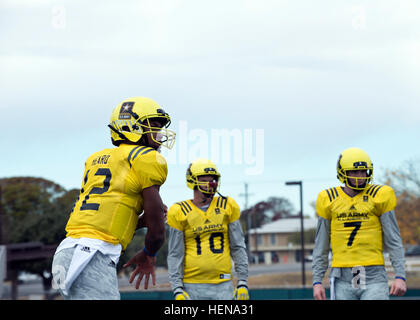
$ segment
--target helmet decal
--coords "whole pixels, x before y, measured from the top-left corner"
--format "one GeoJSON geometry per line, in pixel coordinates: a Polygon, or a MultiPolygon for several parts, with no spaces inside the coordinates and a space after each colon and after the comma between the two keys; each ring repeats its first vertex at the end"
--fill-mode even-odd
{"type": "Polygon", "coordinates": [[[134,102],[124,102],[120,108],[119,117],[120,120],[126,120],[130,119],[132,115],[132,111],[134,104],[134,102]]]}

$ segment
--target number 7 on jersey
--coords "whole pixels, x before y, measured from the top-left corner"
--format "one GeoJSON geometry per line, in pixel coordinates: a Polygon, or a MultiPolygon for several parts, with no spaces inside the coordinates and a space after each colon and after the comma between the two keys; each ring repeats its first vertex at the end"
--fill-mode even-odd
{"type": "Polygon", "coordinates": [[[348,247],[351,247],[355,238],[357,233],[361,226],[361,222],[359,221],[355,222],[348,222],[344,223],[344,227],[354,227],[354,228],[349,237],[347,244],[348,247]]]}

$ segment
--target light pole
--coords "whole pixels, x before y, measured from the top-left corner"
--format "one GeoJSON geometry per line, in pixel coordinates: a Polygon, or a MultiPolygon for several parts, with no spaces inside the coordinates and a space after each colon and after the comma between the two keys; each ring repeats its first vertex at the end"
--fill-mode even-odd
{"type": "MultiPolygon", "coordinates": [[[[246,225],[247,229],[246,235],[247,241],[247,248],[248,260],[250,264],[251,262],[251,253],[252,253],[250,249],[251,244],[250,237],[251,216],[251,214],[250,209],[247,215],[247,221],[246,225]]],[[[248,183],[245,183],[245,193],[238,194],[240,195],[238,196],[245,197],[245,206],[244,210],[247,210],[248,208],[248,197],[253,194],[248,193],[248,183]]]]}
{"type": "Polygon", "coordinates": [[[301,229],[300,233],[301,243],[301,256],[302,276],[302,286],[305,287],[306,280],[305,277],[305,263],[304,254],[305,250],[304,245],[304,234],[303,213],[303,198],[302,185],[302,181],[289,181],[285,183],[287,184],[285,185],[299,185],[300,189],[300,219],[301,229]]]}

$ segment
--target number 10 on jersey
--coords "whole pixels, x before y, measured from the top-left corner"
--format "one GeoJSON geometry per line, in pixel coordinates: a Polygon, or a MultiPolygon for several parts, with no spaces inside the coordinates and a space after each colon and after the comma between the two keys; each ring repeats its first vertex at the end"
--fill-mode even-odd
{"type": "MultiPolygon", "coordinates": [[[[221,232],[215,232],[210,235],[209,240],[209,247],[211,252],[215,254],[219,254],[223,253],[224,247],[224,234],[221,232]],[[220,246],[218,249],[215,245],[216,239],[220,238],[220,246]]],[[[200,235],[197,235],[195,238],[197,251],[197,255],[201,255],[202,254],[201,241],[200,235]]]]}

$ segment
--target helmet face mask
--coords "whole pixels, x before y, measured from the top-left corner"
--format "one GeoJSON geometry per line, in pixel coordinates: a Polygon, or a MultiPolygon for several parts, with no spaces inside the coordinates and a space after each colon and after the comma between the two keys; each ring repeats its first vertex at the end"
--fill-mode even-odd
{"type": "Polygon", "coordinates": [[[220,186],[220,178],[221,176],[216,167],[210,160],[204,159],[197,159],[190,164],[187,170],[186,177],[187,185],[190,189],[199,191],[207,195],[212,195],[219,191],[218,190],[220,186]]]}
{"type": "Polygon", "coordinates": [[[369,170],[348,170],[344,172],[344,178],[346,185],[352,189],[357,190],[364,190],[371,179],[371,176],[369,176],[369,170]],[[360,174],[355,174],[355,172],[359,172],[362,171],[364,176],[360,176],[360,174]]]}
{"type": "Polygon", "coordinates": [[[123,142],[138,144],[145,144],[157,149],[164,146],[171,150],[175,142],[176,134],[171,130],[167,129],[171,122],[170,116],[153,100],[148,98],[138,97],[125,100],[114,109],[110,121],[111,137],[113,145],[118,145],[123,142]],[[155,126],[158,121],[161,126],[155,126]],[[150,137],[151,143],[148,138],[142,137],[150,137]]]}
{"type": "Polygon", "coordinates": [[[203,193],[208,194],[215,194],[218,190],[219,185],[217,176],[208,175],[206,176],[200,176],[195,179],[195,189],[196,189],[203,193]],[[208,181],[204,180],[200,180],[200,178],[209,178],[212,180],[208,181]]]}
{"type": "MultiPolygon", "coordinates": [[[[172,131],[167,129],[170,124],[170,119],[165,125],[161,118],[154,117],[152,118],[148,118],[140,124],[140,128],[143,136],[148,136],[151,141],[159,147],[164,146],[171,150],[175,142],[175,135],[172,131]],[[159,122],[159,126],[155,126],[157,122],[159,122]]],[[[163,119],[166,120],[166,118],[163,119]]]]}
{"type": "Polygon", "coordinates": [[[345,150],[341,153],[337,162],[337,178],[348,187],[354,190],[361,191],[365,189],[373,179],[373,164],[370,159],[369,155],[364,151],[358,148],[350,148],[345,150]]]}

